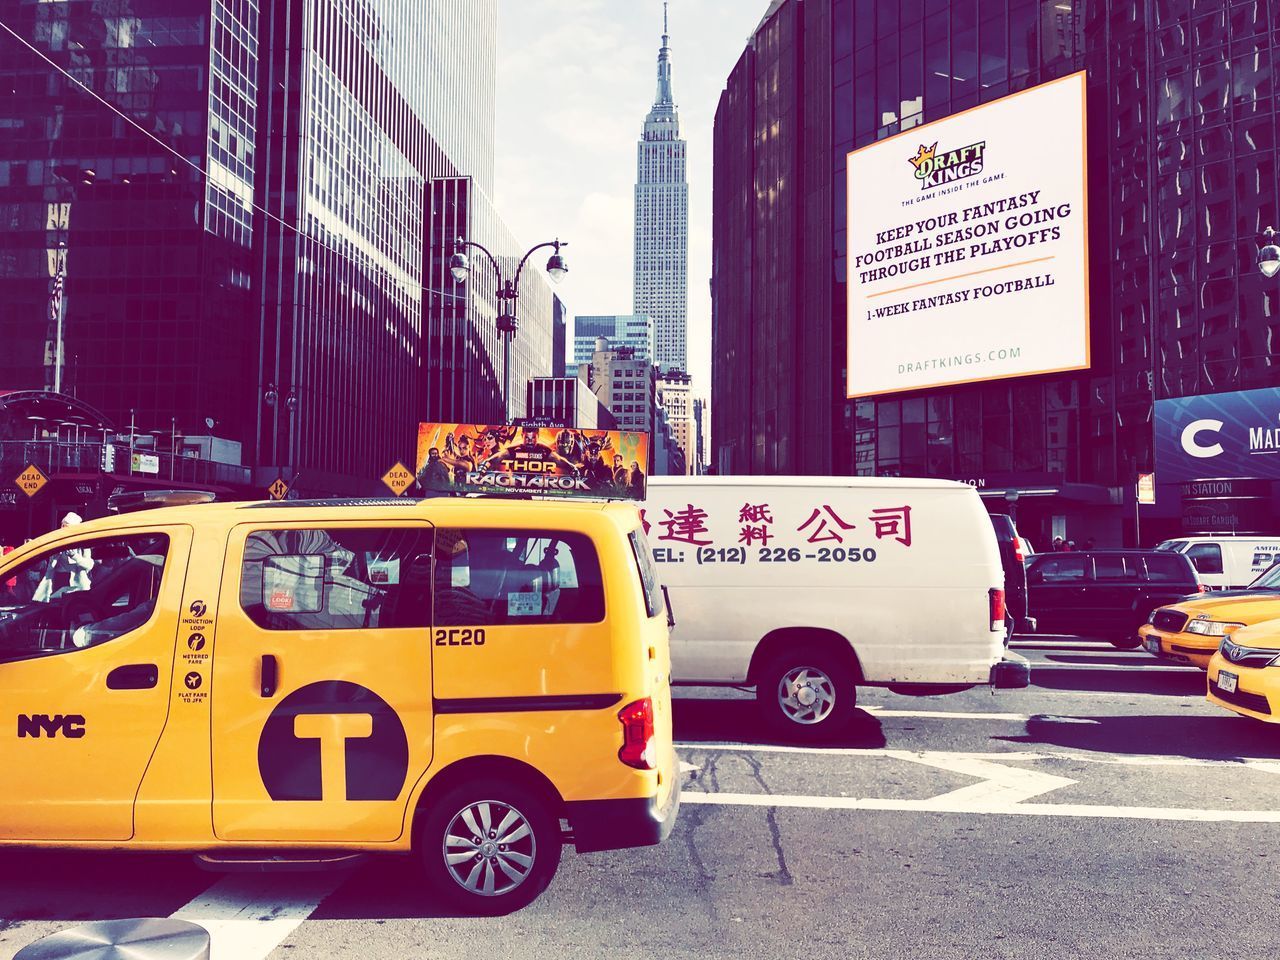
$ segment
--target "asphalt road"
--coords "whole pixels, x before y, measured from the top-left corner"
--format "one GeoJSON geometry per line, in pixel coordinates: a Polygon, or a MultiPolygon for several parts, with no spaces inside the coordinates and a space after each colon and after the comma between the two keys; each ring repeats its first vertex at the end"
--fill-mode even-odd
{"type": "Polygon", "coordinates": [[[525,912],[493,921],[440,916],[423,896],[409,863],[372,860],[351,873],[220,878],[201,873],[182,858],[50,853],[0,856],[0,959],[54,930],[90,919],[175,914],[202,922],[214,932],[215,960],[366,958],[677,958],[874,957],[878,958],[1251,957],[1275,953],[1275,883],[1280,865],[1280,730],[1220,711],[1203,701],[1203,673],[1087,641],[1042,638],[1014,643],[1033,663],[1033,688],[993,696],[985,689],[944,697],[914,699],[864,690],[858,726],[840,743],[802,751],[762,742],[742,693],[685,690],[676,706],[676,727],[683,760],[694,767],[674,836],[660,848],[579,856],[568,848],[553,887],[525,912]]]}

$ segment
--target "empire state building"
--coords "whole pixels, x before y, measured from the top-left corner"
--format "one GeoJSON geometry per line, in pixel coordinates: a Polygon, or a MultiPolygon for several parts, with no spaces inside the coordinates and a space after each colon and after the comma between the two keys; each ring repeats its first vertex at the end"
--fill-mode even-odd
{"type": "Polygon", "coordinates": [[[664,3],[664,26],[657,66],[657,88],[654,103],[645,120],[642,137],[637,147],[637,176],[635,189],[633,313],[651,315],[655,324],[655,361],[662,371],[686,369],[688,238],[688,191],[686,177],[686,142],[680,138],[679,119],[673,97],[666,8],[664,3]]]}

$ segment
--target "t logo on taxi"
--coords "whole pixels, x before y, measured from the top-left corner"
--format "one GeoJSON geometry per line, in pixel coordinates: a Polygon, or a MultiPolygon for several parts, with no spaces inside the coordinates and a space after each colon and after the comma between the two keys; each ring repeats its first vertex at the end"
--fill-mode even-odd
{"type": "Polygon", "coordinates": [[[308,684],[285,697],[270,714],[259,738],[258,759],[260,777],[272,800],[347,801],[394,800],[400,795],[408,772],[408,744],[404,726],[392,707],[373,691],[349,681],[325,681],[308,684]]]}

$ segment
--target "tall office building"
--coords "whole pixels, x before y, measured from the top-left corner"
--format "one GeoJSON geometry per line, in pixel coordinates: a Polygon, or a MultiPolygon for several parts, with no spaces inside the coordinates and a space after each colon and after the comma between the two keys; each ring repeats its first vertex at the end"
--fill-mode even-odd
{"type": "MultiPolygon", "coordinates": [[[[721,473],[929,476],[970,481],[994,510],[1016,509],[1020,530],[1038,544],[1060,535],[1107,544],[1144,542],[1202,529],[1209,512],[1201,493],[1163,480],[1154,449],[1162,403],[1268,388],[1280,396],[1280,289],[1256,267],[1259,233],[1273,223],[1277,211],[1275,67],[1280,51],[1274,3],[1193,3],[1156,0],[880,3],[833,0],[774,0],[729,76],[716,113],[714,143],[712,317],[715,462],[721,473]],[[847,154],[903,132],[914,148],[919,125],[955,115],[1082,70],[1086,72],[1090,369],[938,386],[848,400],[845,385],[850,200],[846,192],[847,154]],[[1136,477],[1156,472],[1157,504],[1135,504],[1136,477]]],[[[1255,456],[1249,468],[1220,485],[1217,516],[1245,518],[1243,488],[1266,491],[1264,523],[1275,528],[1276,457],[1255,456]]],[[[1270,409],[1255,408],[1258,426],[1276,421],[1270,409]]],[[[1222,478],[1215,461],[1207,457],[1204,476],[1222,478]]]]}
{"type": "MultiPolygon", "coordinates": [[[[38,51],[0,33],[0,390],[61,388],[102,411],[118,427],[166,435],[210,432],[240,444],[259,481],[300,472],[304,494],[372,491],[382,470],[410,454],[423,400],[426,359],[458,346],[431,317],[431,299],[467,295],[463,352],[478,396],[493,395],[502,378],[489,308],[493,288],[477,261],[474,295],[427,273],[440,238],[431,232],[432,183],[469,183],[466,228],[503,257],[516,247],[485,198],[493,186],[497,0],[307,0],[211,0],[189,3],[0,0],[0,17],[38,51]],[[110,106],[88,95],[57,67],[74,77],[110,106]]],[[[529,277],[523,288],[514,369],[522,376],[550,373],[551,301],[543,277],[529,277]]]]}
{"type": "Polygon", "coordinates": [[[645,120],[643,134],[637,148],[637,180],[635,189],[633,313],[654,317],[656,337],[656,363],[663,369],[686,369],[688,241],[688,191],[686,179],[686,142],[680,138],[679,119],[673,96],[665,3],[663,33],[657,67],[657,90],[654,103],[645,120]]]}
{"type": "Polygon", "coordinates": [[[572,364],[590,363],[596,348],[596,341],[602,337],[613,347],[623,346],[632,349],[636,357],[653,363],[655,354],[654,333],[654,322],[652,318],[644,315],[582,315],[574,317],[573,350],[572,364]]]}

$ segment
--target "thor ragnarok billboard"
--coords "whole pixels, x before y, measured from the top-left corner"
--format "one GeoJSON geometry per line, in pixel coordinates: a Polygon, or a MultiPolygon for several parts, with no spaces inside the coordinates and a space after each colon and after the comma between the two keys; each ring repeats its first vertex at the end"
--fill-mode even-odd
{"type": "Polygon", "coordinates": [[[421,423],[417,435],[416,478],[424,491],[469,494],[537,494],[572,497],[644,500],[649,436],[640,432],[512,425],[421,423]]]}

